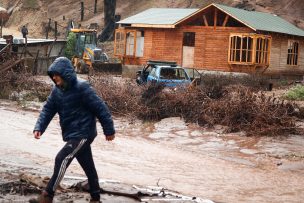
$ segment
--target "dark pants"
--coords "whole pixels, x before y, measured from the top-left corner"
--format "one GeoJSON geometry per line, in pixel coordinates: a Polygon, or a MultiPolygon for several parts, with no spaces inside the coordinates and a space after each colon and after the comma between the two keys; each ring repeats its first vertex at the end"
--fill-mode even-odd
{"type": "Polygon", "coordinates": [[[65,145],[59,152],[56,157],[55,162],[54,172],[47,186],[46,190],[50,196],[54,196],[56,188],[57,188],[65,173],[67,168],[75,157],[83,169],[85,173],[88,178],[88,182],[90,187],[90,193],[93,200],[100,200],[100,188],[98,180],[98,177],[94,163],[90,144],[91,144],[93,140],[90,141],[86,139],[82,139],[80,140],[69,140],[65,145]]]}

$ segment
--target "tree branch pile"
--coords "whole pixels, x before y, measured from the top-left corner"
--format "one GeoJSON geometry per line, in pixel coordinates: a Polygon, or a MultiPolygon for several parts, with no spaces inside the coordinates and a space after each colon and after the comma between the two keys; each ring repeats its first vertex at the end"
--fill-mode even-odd
{"type": "Polygon", "coordinates": [[[186,122],[196,123],[207,126],[222,125],[227,126],[227,132],[233,132],[244,131],[247,135],[264,136],[271,136],[284,135],[296,133],[300,130],[296,125],[296,118],[301,116],[296,105],[279,99],[272,96],[268,98],[255,84],[252,86],[245,86],[240,84],[211,86],[213,85],[204,85],[188,89],[169,90],[160,85],[142,87],[137,85],[130,81],[126,83],[116,82],[107,77],[96,76],[90,80],[98,93],[107,103],[111,111],[117,115],[127,115],[144,120],[152,120],[156,121],[168,117],[173,117],[178,116],[184,118],[186,122]]]}
{"type": "Polygon", "coordinates": [[[36,80],[32,74],[24,72],[20,72],[8,71],[3,74],[0,75],[0,98],[4,99],[8,99],[10,98],[14,100],[18,100],[15,97],[17,93],[18,95],[22,92],[24,92],[23,98],[30,101],[36,98],[40,101],[45,101],[47,97],[50,92],[51,86],[49,85],[43,84],[40,81],[36,80]],[[28,98],[24,98],[24,96],[26,97],[28,98]]]}

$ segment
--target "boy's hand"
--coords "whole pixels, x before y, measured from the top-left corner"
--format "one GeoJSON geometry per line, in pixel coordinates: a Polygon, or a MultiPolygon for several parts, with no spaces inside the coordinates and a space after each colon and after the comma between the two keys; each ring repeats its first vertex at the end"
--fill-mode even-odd
{"type": "Polygon", "coordinates": [[[107,141],[111,141],[115,139],[115,135],[111,135],[109,136],[105,136],[107,141]]]}
{"type": "Polygon", "coordinates": [[[41,132],[39,131],[34,131],[33,135],[34,133],[34,136],[35,139],[40,139],[41,135],[41,132]]]}

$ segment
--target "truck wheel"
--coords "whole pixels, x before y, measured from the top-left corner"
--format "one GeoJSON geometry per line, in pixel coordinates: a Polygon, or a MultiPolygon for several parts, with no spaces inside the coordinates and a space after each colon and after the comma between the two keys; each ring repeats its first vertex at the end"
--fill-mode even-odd
{"type": "Polygon", "coordinates": [[[77,64],[76,71],[77,73],[84,74],[88,73],[89,69],[87,64],[83,61],[82,60],[77,64]]]}

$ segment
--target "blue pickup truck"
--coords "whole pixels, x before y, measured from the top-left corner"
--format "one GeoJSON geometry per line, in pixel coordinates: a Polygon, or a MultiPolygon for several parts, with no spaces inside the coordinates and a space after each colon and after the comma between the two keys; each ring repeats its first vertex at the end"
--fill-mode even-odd
{"type": "Polygon", "coordinates": [[[184,68],[177,65],[176,62],[160,61],[155,61],[149,60],[146,65],[142,70],[137,72],[136,82],[141,85],[144,84],[162,84],[167,87],[175,87],[179,86],[186,87],[192,84],[198,85],[201,81],[202,80],[201,75],[196,69],[192,68],[184,68]]]}

